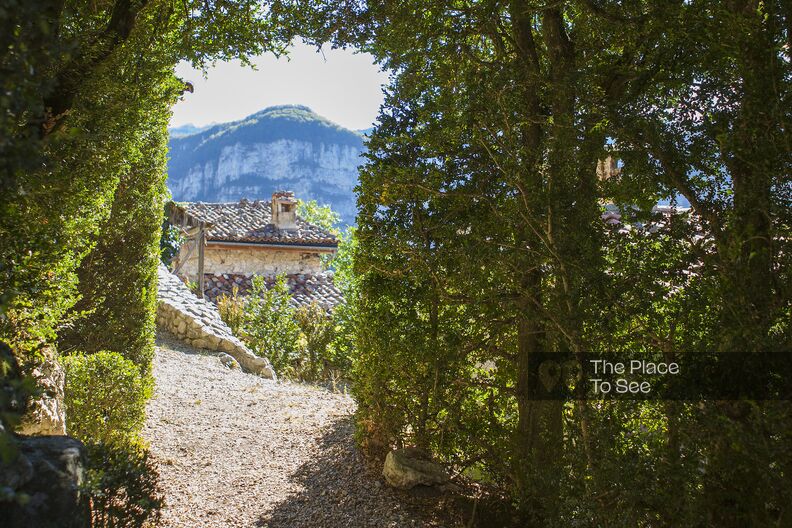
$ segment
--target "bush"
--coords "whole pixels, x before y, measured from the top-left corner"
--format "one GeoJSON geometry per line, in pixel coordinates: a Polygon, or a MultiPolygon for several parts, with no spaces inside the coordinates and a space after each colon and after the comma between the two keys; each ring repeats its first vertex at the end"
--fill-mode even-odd
{"type": "Polygon", "coordinates": [[[311,305],[299,307],[294,314],[294,318],[301,332],[300,341],[300,354],[299,377],[307,381],[314,381],[332,376],[331,371],[334,363],[330,345],[334,338],[335,332],[335,326],[333,320],[319,304],[313,302],[311,305]]]}
{"type": "Polygon", "coordinates": [[[217,307],[221,318],[229,327],[235,335],[240,336],[244,324],[245,316],[245,310],[246,304],[244,299],[239,294],[238,286],[234,285],[230,296],[224,293],[217,298],[217,307]]]}
{"type": "Polygon", "coordinates": [[[296,365],[298,361],[298,341],[300,337],[300,330],[294,319],[295,310],[290,303],[290,296],[285,276],[281,275],[277,278],[274,286],[268,290],[264,278],[259,276],[253,278],[252,290],[247,302],[244,323],[244,337],[246,342],[259,355],[268,357],[276,371],[294,378],[296,365]]]}
{"type": "Polygon", "coordinates": [[[63,362],[66,373],[65,400],[67,411],[67,425],[69,434],[86,443],[127,443],[136,439],[144,423],[146,401],[151,393],[151,381],[142,376],[135,363],[114,352],[102,351],[88,355],[73,355],[64,358],[63,362]]]}
{"type": "Polygon", "coordinates": [[[122,444],[87,443],[89,461],[86,482],[86,490],[91,499],[91,510],[92,524],[93,528],[140,528],[144,526],[156,526],[160,519],[160,511],[164,503],[158,480],[158,472],[147,450],[137,442],[122,444]]]}

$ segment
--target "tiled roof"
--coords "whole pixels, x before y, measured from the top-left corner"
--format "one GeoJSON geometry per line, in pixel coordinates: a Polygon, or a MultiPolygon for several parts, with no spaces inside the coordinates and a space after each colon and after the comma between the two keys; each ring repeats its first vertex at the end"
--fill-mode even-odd
{"type": "MultiPolygon", "coordinates": [[[[287,275],[287,282],[292,298],[292,303],[295,307],[306,306],[314,302],[318,303],[325,311],[330,311],[338,305],[344,302],[341,292],[333,283],[333,277],[331,273],[324,273],[316,275],[298,274],[287,275]]],[[[217,275],[205,274],[205,297],[213,302],[222,294],[231,294],[234,286],[238,286],[238,294],[243,295],[249,294],[252,286],[252,276],[237,274],[223,274],[217,275]]],[[[268,288],[274,287],[275,277],[264,276],[268,288]]]]}
{"type": "Polygon", "coordinates": [[[272,222],[271,204],[266,201],[249,201],[244,199],[239,202],[231,203],[206,203],[200,202],[179,204],[190,215],[214,225],[207,233],[207,241],[216,241],[310,245],[336,247],[338,243],[335,236],[322,228],[309,223],[298,217],[296,230],[285,230],[276,228],[272,222]]]}

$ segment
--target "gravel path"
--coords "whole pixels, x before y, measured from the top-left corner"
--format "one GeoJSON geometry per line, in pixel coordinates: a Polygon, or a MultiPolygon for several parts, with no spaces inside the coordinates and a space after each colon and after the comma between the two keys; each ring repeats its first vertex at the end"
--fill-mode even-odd
{"type": "Polygon", "coordinates": [[[166,528],[241,527],[299,528],[304,527],[330,528],[447,526],[441,522],[428,520],[430,507],[409,495],[386,488],[380,476],[368,470],[354,444],[351,416],[355,405],[348,396],[301,384],[276,382],[225,368],[214,355],[200,353],[166,336],[159,336],[154,368],[157,384],[155,397],[150,401],[144,434],[159,465],[166,502],[162,526],[166,528]]]}

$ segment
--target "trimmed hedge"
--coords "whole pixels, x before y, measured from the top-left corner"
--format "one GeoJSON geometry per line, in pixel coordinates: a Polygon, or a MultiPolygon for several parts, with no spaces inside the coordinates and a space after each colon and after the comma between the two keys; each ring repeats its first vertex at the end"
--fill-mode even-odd
{"type": "Polygon", "coordinates": [[[168,192],[165,186],[166,172],[167,112],[163,111],[151,117],[155,124],[142,137],[138,158],[121,180],[115,193],[110,216],[100,227],[93,250],[82,262],[78,270],[80,299],[72,311],[78,317],[72,326],[61,333],[60,340],[61,350],[79,350],[91,353],[101,350],[114,350],[137,364],[142,374],[149,375],[154,346],[157,281],[157,266],[159,261],[162,212],[168,192]]]}
{"type": "Polygon", "coordinates": [[[131,361],[114,352],[102,351],[85,355],[74,355],[63,358],[63,363],[66,373],[65,397],[68,433],[86,443],[126,444],[136,441],[144,423],[146,402],[152,391],[152,385],[149,380],[141,375],[137,366],[131,361]]]}

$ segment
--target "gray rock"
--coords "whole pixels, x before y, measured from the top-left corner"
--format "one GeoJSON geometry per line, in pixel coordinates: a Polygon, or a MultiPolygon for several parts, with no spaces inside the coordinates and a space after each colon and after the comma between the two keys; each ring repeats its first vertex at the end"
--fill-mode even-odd
{"type": "Polygon", "coordinates": [[[430,460],[426,453],[417,448],[409,447],[388,452],[383,469],[383,475],[386,481],[390,486],[400,489],[409,489],[419,485],[441,485],[446,483],[450,478],[442,466],[430,460]]]}
{"type": "Polygon", "coordinates": [[[85,460],[85,448],[78,440],[64,436],[20,438],[18,459],[4,470],[3,476],[6,485],[0,485],[13,491],[14,499],[0,502],[0,517],[4,528],[87,528],[90,524],[87,496],[80,490],[84,482],[85,460]],[[16,477],[9,476],[15,466],[19,472],[16,477]]]}
{"type": "Polygon", "coordinates": [[[23,416],[16,432],[23,435],[64,435],[66,431],[66,424],[64,399],[65,371],[58,361],[56,355],[52,352],[46,352],[43,361],[33,369],[32,375],[37,385],[42,391],[40,396],[28,402],[27,411],[23,416]]]}
{"type": "Polygon", "coordinates": [[[230,355],[225,353],[221,353],[219,357],[221,363],[228,368],[233,369],[241,368],[239,364],[236,359],[235,359],[230,355]]]}

